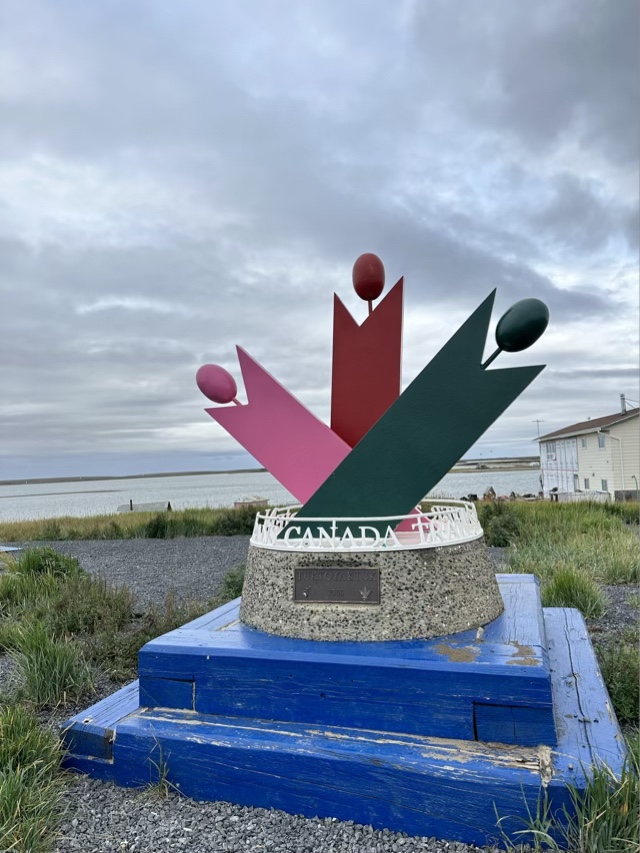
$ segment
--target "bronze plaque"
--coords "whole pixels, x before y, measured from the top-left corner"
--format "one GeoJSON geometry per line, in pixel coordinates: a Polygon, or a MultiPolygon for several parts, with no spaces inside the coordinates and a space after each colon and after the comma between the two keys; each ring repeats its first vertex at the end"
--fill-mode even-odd
{"type": "Polygon", "coordinates": [[[308,567],[310,568],[295,568],[294,602],[338,603],[351,604],[380,605],[380,584],[379,569],[360,567],[308,567]]]}

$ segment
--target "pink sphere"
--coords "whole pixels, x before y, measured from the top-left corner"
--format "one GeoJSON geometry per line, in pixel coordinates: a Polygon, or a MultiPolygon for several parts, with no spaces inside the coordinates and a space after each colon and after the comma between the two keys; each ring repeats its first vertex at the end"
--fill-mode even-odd
{"type": "Polygon", "coordinates": [[[221,366],[210,364],[206,364],[199,368],[196,375],[196,381],[199,388],[206,397],[215,403],[224,404],[231,402],[237,396],[237,386],[235,381],[231,374],[221,366]]]}
{"type": "Polygon", "coordinates": [[[378,298],[381,294],[384,288],[385,278],[385,272],[383,264],[379,257],[372,253],[365,253],[358,257],[354,265],[353,270],[352,277],[354,288],[360,298],[366,301],[372,301],[378,298]]]}

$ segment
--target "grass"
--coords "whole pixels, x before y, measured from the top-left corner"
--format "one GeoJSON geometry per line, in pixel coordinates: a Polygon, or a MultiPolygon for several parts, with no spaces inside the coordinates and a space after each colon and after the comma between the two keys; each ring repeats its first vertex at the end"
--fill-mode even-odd
{"type": "Polygon", "coordinates": [[[190,509],[161,513],[135,512],[83,517],[64,517],[40,520],[7,522],[0,523],[0,542],[29,542],[92,539],[167,538],[221,535],[251,535],[257,510],[245,507],[238,509],[190,509]]]}
{"type": "MultiPolygon", "coordinates": [[[[640,580],[640,542],[636,531],[640,517],[638,504],[557,504],[549,502],[525,503],[512,502],[500,508],[479,508],[481,523],[485,524],[489,545],[511,545],[508,561],[508,571],[536,574],[540,578],[543,606],[577,607],[587,619],[600,618],[606,610],[600,584],[637,584],[640,580]]],[[[569,850],[575,853],[638,853],[638,833],[640,736],[636,730],[628,736],[629,756],[620,780],[605,766],[596,768],[584,792],[571,791],[571,807],[560,816],[551,814],[548,802],[541,798],[535,814],[531,814],[518,838],[520,843],[529,843],[533,850],[569,850]]],[[[638,725],[639,716],[638,683],[640,660],[637,629],[631,629],[596,649],[603,675],[619,720],[624,725],[638,725]]],[[[503,838],[508,849],[515,850],[517,846],[503,838]]],[[[628,603],[633,606],[637,596],[629,596],[628,603]]]]}
{"type": "Polygon", "coordinates": [[[640,581],[640,543],[636,529],[625,522],[626,518],[638,517],[638,505],[631,511],[615,512],[610,508],[619,506],[628,508],[632,505],[578,503],[570,504],[557,504],[549,502],[523,503],[514,502],[507,507],[519,521],[519,533],[514,539],[508,565],[510,571],[536,574],[544,582],[550,581],[559,570],[573,569],[597,582],[609,584],[636,583],[640,581]]]}
{"type": "MultiPolygon", "coordinates": [[[[133,597],[127,588],[110,587],[102,580],[88,575],[76,561],[47,548],[22,551],[17,562],[6,561],[7,571],[0,578],[0,654],[4,649],[13,661],[12,685],[2,697],[0,708],[0,850],[21,853],[43,853],[52,846],[54,832],[61,815],[65,783],[60,771],[61,751],[56,738],[40,726],[31,708],[61,706],[91,694],[99,670],[123,682],[135,674],[138,651],[145,642],[194,618],[241,594],[244,572],[241,567],[229,573],[218,596],[212,601],[188,604],[177,603],[175,596],[168,596],[163,606],[136,617],[133,597]]],[[[158,789],[163,791],[170,785],[161,771],[158,789]]]]}
{"type": "Polygon", "coordinates": [[[503,840],[507,849],[514,851],[523,843],[528,843],[533,851],[570,851],[574,853],[638,853],[638,817],[640,806],[639,764],[635,752],[630,752],[619,780],[606,765],[594,768],[584,791],[579,791],[574,787],[569,790],[571,804],[569,808],[564,807],[559,814],[553,814],[545,792],[539,799],[535,815],[530,813],[524,829],[515,833],[518,840],[517,845],[505,835],[503,840]]]}
{"type": "Polygon", "coordinates": [[[621,642],[609,642],[608,644],[596,647],[601,670],[619,720],[621,724],[637,725],[640,717],[640,701],[638,683],[638,679],[640,671],[640,652],[637,636],[627,643],[621,642]]]}
{"type": "Polygon", "coordinates": [[[631,594],[627,596],[627,604],[635,609],[640,609],[640,595],[636,594],[631,594]]]}
{"type": "Polygon", "coordinates": [[[0,850],[22,853],[39,853],[50,848],[52,840],[52,827],[56,825],[62,813],[62,800],[64,792],[64,782],[58,771],[62,755],[57,739],[49,732],[41,728],[34,713],[19,705],[0,707],[0,850]]]}
{"type": "Polygon", "coordinates": [[[592,619],[601,617],[605,611],[604,597],[599,587],[590,577],[571,567],[563,567],[554,573],[552,577],[542,588],[542,604],[546,607],[567,607],[579,609],[585,618],[592,619]]]}
{"type": "Polygon", "coordinates": [[[89,658],[112,679],[122,682],[136,676],[138,653],[144,644],[154,638],[183,625],[220,605],[225,600],[222,595],[204,602],[177,603],[174,593],[169,593],[166,598],[163,607],[154,607],[139,616],[131,615],[131,620],[123,630],[100,629],[86,637],[89,658]]]}
{"type": "Polygon", "coordinates": [[[83,653],[81,646],[66,639],[60,640],[51,636],[41,622],[30,621],[16,630],[15,647],[8,652],[14,666],[13,677],[19,681],[18,695],[41,707],[52,706],[78,700],[92,691],[94,686],[94,677],[93,672],[83,653]]]}

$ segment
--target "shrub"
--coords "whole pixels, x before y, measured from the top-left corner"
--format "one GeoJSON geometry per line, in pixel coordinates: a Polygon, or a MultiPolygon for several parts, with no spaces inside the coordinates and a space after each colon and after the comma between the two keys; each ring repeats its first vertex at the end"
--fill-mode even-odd
{"type": "Polygon", "coordinates": [[[224,579],[219,596],[219,605],[233,600],[242,595],[243,586],[245,577],[245,566],[239,566],[228,572],[224,579]]]}
{"type": "Polygon", "coordinates": [[[78,560],[68,555],[58,553],[53,548],[43,547],[45,548],[28,549],[21,553],[17,565],[17,571],[22,574],[48,574],[55,577],[82,573],[78,560]]]}
{"type": "Polygon", "coordinates": [[[518,517],[510,506],[501,501],[494,501],[489,503],[484,503],[480,505],[479,519],[484,531],[487,544],[494,547],[508,547],[519,537],[521,525],[518,517]]]}
{"type": "Polygon", "coordinates": [[[542,602],[544,607],[573,607],[579,609],[585,618],[597,618],[603,615],[605,609],[603,596],[596,583],[589,577],[572,568],[568,567],[557,571],[549,582],[542,587],[542,602]]]}
{"type": "Polygon", "coordinates": [[[226,536],[239,535],[250,535],[253,531],[257,510],[249,507],[243,507],[239,509],[222,510],[214,521],[211,528],[212,535],[226,536]]]}
{"type": "Polygon", "coordinates": [[[15,648],[9,652],[15,668],[15,674],[19,683],[19,694],[39,706],[54,706],[69,700],[77,700],[93,689],[94,682],[92,672],[83,655],[81,649],[69,641],[57,640],[51,637],[40,622],[31,622],[18,629],[15,634],[15,648]]]}
{"type": "Polygon", "coordinates": [[[167,534],[168,524],[166,516],[162,514],[158,514],[149,521],[146,526],[146,538],[167,538],[167,534]]]}

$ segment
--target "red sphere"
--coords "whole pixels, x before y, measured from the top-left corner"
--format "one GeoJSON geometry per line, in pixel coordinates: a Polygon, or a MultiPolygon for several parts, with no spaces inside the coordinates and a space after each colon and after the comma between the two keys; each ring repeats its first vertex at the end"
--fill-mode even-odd
{"type": "Polygon", "coordinates": [[[358,257],[354,265],[353,270],[352,277],[354,288],[360,298],[366,301],[371,301],[377,299],[381,294],[384,288],[385,278],[385,272],[383,263],[378,256],[372,253],[365,253],[358,257]]]}
{"type": "Polygon", "coordinates": [[[196,381],[198,386],[201,391],[207,398],[216,403],[223,404],[229,403],[236,397],[237,391],[237,386],[235,380],[228,371],[220,366],[211,364],[206,364],[199,368],[196,375],[196,381]]]}

